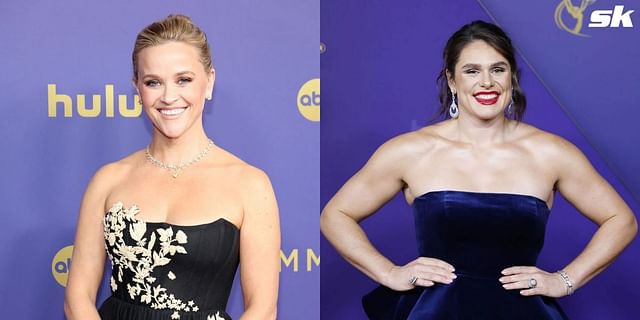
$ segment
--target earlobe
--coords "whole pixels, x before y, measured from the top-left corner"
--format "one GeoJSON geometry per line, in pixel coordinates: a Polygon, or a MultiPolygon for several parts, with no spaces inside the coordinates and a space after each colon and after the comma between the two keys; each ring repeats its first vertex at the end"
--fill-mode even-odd
{"type": "Polygon", "coordinates": [[[132,79],[132,85],[134,88],[137,94],[140,95],[140,92],[138,88],[136,79],[132,79]]]}
{"type": "Polygon", "coordinates": [[[135,90],[141,105],[143,105],[142,97],[138,88],[136,81],[136,79],[132,79],[132,86],[133,86],[135,90]]]}
{"type": "Polygon", "coordinates": [[[210,87],[213,88],[215,82],[216,74],[215,69],[212,68],[210,73],[209,75],[209,79],[210,87]]]}
{"type": "Polygon", "coordinates": [[[448,83],[449,90],[453,93],[451,94],[456,94],[457,91],[454,84],[450,82],[451,83],[448,83]]]}
{"type": "Polygon", "coordinates": [[[208,77],[208,82],[209,82],[206,93],[205,95],[207,100],[212,100],[212,92],[214,87],[215,81],[215,69],[213,68],[212,67],[208,77]]]}
{"type": "Polygon", "coordinates": [[[447,83],[450,90],[451,91],[456,92],[455,85],[455,83],[451,74],[448,70],[445,73],[447,79],[447,83]]]}

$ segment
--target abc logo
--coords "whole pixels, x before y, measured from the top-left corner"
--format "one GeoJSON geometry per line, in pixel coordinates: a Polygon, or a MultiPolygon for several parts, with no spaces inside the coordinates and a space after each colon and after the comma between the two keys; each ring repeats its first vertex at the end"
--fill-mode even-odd
{"type": "Polygon", "coordinates": [[[73,250],[73,246],[71,245],[63,248],[58,251],[54,257],[51,266],[52,273],[54,278],[61,286],[66,287],[69,271],[71,263],[71,259],[73,250]]]}
{"type": "Polygon", "coordinates": [[[297,99],[297,103],[298,109],[302,116],[311,121],[316,122],[320,121],[320,78],[315,78],[308,81],[302,85],[298,92],[297,99]]]}

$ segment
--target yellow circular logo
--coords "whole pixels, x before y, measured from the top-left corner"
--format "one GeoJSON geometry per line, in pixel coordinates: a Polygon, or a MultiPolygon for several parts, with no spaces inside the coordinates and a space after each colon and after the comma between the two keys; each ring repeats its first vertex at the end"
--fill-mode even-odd
{"type": "Polygon", "coordinates": [[[302,85],[298,92],[297,99],[297,103],[298,109],[302,116],[311,121],[316,122],[320,121],[320,78],[315,78],[308,81],[302,85]]]}
{"type": "Polygon", "coordinates": [[[61,286],[66,287],[69,271],[71,263],[71,259],[73,250],[73,246],[69,245],[59,250],[55,255],[52,262],[51,267],[52,273],[54,278],[61,286]]]}

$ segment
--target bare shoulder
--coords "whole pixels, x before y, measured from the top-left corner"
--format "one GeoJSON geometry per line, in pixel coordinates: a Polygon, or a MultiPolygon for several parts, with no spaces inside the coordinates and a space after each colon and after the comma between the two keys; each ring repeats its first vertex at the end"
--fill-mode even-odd
{"type": "Polygon", "coordinates": [[[222,148],[218,148],[216,155],[218,158],[217,165],[224,167],[225,171],[230,175],[230,178],[237,182],[240,187],[244,190],[255,190],[255,188],[271,188],[269,178],[264,171],[246,162],[232,153],[222,148]]]}
{"type": "Polygon", "coordinates": [[[246,230],[247,222],[254,221],[258,217],[266,217],[272,215],[265,215],[265,213],[276,214],[272,216],[277,217],[277,207],[273,188],[269,178],[264,171],[244,161],[238,157],[226,151],[226,155],[224,161],[224,168],[226,179],[235,191],[242,204],[243,210],[243,216],[241,224],[242,230],[246,230]]]}
{"type": "Polygon", "coordinates": [[[566,139],[560,136],[540,129],[524,123],[517,124],[517,132],[515,136],[525,147],[534,151],[534,153],[542,157],[551,164],[557,164],[570,163],[576,160],[584,158],[583,153],[572,143],[566,139]]]}
{"type": "Polygon", "coordinates": [[[250,194],[262,195],[269,194],[273,193],[272,186],[269,178],[267,174],[262,170],[256,167],[246,164],[242,170],[242,178],[241,183],[245,191],[250,194]]]}
{"type": "Polygon", "coordinates": [[[106,210],[107,200],[114,189],[129,173],[132,170],[136,163],[140,161],[139,158],[144,156],[142,151],[137,151],[132,154],[124,158],[104,165],[98,169],[87,186],[83,200],[83,207],[93,212],[104,212],[102,209],[106,210]]]}
{"type": "Polygon", "coordinates": [[[144,161],[144,151],[139,150],[121,159],[106,164],[97,170],[92,180],[93,181],[102,185],[115,185],[125,177],[142,161],[144,161]]]}
{"type": "Polygon", "coordinates": [[[380,146],[376,152],[376,156],[382,156],[388,158],[393,161],[404,159],[409,159],[415,156],[419,156],[423,155],[439,145],[445,140],[442,135],[443,127],[439,124],[429,126],[413,131],[401,134],[390,139],[380,146]]]}

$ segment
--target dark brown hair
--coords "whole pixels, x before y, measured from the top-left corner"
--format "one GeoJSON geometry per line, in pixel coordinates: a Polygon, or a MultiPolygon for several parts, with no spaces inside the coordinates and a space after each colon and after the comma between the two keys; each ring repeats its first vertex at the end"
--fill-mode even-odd
{"type": "Polygon", "coordinates": [[[449,89],[446,74],[448,70],[452,76],[453,74],[461,52],[468,44],[474,41],[480,40],[485,42],[503,56],[509,62],[512,79],[512,95],[513,103],[511,112],[507,113],[507,117],[512,118],[518,121],[522,121],[526,107],[526,98],[522,89],[519,84],[520,73],[517,67],[513,46],[510,39],[502,29],[496,25],[478,20],[465,25],[453,34],[449,39],[444,49],[443,56],[444,65],[437,79],[439,89],[440,115],[448,116],[448,110],[452,100],[452,96],[449,89]]]}

